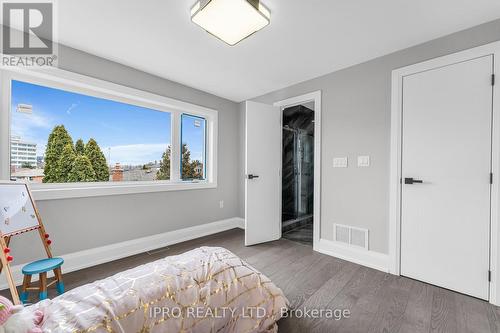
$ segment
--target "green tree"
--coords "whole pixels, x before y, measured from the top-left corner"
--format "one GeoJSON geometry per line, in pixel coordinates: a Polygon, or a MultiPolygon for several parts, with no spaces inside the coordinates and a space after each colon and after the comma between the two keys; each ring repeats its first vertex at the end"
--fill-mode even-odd
{"type": "Polygon", "coordinates": [[[182,156],[181,160],[182,176],[181,174],[182,179],[193,179],[194,177],[194,169],[191,162],[191,153],[186,143],[182,143],[182,156]]]}
{"type": "Polygon", "coordinates": [[[71,144],[67,144],[64,148],[60,158],[58,162],[58,178],[59,182],[68,182],[69,174],[70,174],[77,156],[71,144]]]}
{"type": "Polygon", "coordinates": [[[59,179],[61,174],[58,170],[59,160],[62,154],[64,147],[69,144],[69,145],[73,146],[73,141],[71,137],[68,133],[63,125],[57,125],[52,131],[49,136],[48,141],[46,148],[45,155],[45,162],[43,183],[49,183],[62,182],[63,180],[59,179]]]}
{"type": "Polygon", "coordinates": [[[171,148],[172,147],[168,146],[166,151],[164,152],[162,156],[162,160],[160,162],[160,167],[156,174],[156,179],[159,180],[169,180],[170,178],[170,167],[171,163],[170,162],[171,152],[171,148]]]}
{"type": "Polygon", "coordinates": [[[190,179],[203,179],[203,164],[198,160],[191,161],[191,153],[186,143],[182,144],[182,156],[181,160],[182,174],[181,178],[186,180],[190,179]]]}
{"type": "Polygon", "coordinates": [[[109,168],[105,157],[96,141],[92,137],[88,142],[85,147],[85,156],[87,156],[91,163],[93,169],[95,173],[96,181],[109,181],[109,168]]]}
{"type": "Polygon", "coordinates": [[[96,181],[96,174],[93,169],[90,159],[85,155],[78,155],[76,157],[71,170],[69,173],[67,178],[69,182],[92,182],[96,181]]]}
{"type": "Polygon", "coordinates": [[[83,155],[85,152],[85,145],[82,139],[78,139],[75,144],[75,151],[77,155],[83,155]]]}

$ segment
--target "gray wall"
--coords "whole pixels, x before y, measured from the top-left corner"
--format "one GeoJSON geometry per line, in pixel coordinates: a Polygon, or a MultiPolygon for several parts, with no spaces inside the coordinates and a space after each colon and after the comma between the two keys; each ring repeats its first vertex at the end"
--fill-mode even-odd
{"type": "MultiPolygon", "coordinates": [[[[333,222],[367,228],[370,230],[370,250],[388,253],[389,163],[390,151],[391,71],[397,68],[495,41],[500,40],[500,19],[485,24],[379,58],[271,93],[254,99],[261,102],[270,103],[317,90],[322,90],[322,191],[321,238],[333,239],[333,222]],[[332,167],[333,157],[348,156],[350,165],[348,169],[336,169],[332,167]],[[371,155],[371,168],[356,168],[357,155],[371,155]]],[[[240,128],[244,127],[244,115],[240,113],[240,128]]],[[[245,205],[241,196],[240,205],[245,205]]],[[[240,216],[245,213],[240,207],[240,216]]]]}
{"type": "MultiPolygon", "coordinates": [[[[72,49],[61,46],[59,53],[59,67],[74,72],[188,102],[219,110],[218,165],[218,188],[212,189],[168,192],[42,201],[37,203],[47,229],[53,240],[53,250],[56,255],[64,254],[105,245],[238,216],[239,212],[239,185],[237,181],[239,171],[235,164],[239,157],[238,104],[125,66],[72,49]],[[219,209],[219,200],[224,200],[224,209],[219,209]]],[[[16,265],[38,257],[43,254],[40,242],[32,233],[13,238],[12,250],[16,265]]]]}

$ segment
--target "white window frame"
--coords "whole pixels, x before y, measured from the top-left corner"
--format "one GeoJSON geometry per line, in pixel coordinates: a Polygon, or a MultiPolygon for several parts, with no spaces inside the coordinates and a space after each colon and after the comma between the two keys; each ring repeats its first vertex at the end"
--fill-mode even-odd
{"type": "Polygon", "coordinates": [[[132,181],[115,183],[111,182],[79,183],[60,183],[30,184],[35,200],[45,200],[114,195],[213,188],[217,188],[217,156],[218,134],[218,111],[213,109],[181,101],[109,82],[55,68],[47,69],[28,69],[18,67],[0,70],[1,91],[0,102],[0,180],[10,180],[10,155],[11,81],[16,80],[110,100],[171,113],[171,145],[172,149],[171,164],[171,179],[163,181],[132,181]],[[206,119],[206,176],[204,180],[184,181],[180,179],[181,144],[180,131],[182,113],[199,116],[206,119]]]}

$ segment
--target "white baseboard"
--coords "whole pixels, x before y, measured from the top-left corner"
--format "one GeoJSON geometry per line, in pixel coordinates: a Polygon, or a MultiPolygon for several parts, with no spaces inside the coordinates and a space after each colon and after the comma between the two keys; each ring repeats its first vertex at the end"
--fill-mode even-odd
{"type": "Polygon", "coordinates": [[[237,217],[235,218],[238,222],[237,221],[238,227],[239,228],[244,230],[245,228],[245,219],[243,218],[237,217]]]}
{"type": "MultiPolygon", "coordinates": [[[[63,258],[65,262],[62,268],[64,273],[75,271],[108,262],[152,250],[178,243],[213,234],[235,228],[244,228],[244,219],[235,217],[228,219],[200,225],[140,238],[99,247],[58,256],[63,258]]],[[[23,276],[21,270],[25,263],[11,267],[14,280],[18,286],[22,283],[23,276]]],[[[8,285],[5,279],[5,275],[3,273],[0,280],[0,289],[7,289],[8,285]]],[[[37,280],[38,276],[33,276],[33,281],[37,280]]]]}
{"type": "Polygon", "coordinates": [[[373,251],[369,251],[349,246],[333,241],[322,239],[320,239],[314,249],[315,251],[342,259],[385,272],[389,272],[389,255],[373,251]]]}

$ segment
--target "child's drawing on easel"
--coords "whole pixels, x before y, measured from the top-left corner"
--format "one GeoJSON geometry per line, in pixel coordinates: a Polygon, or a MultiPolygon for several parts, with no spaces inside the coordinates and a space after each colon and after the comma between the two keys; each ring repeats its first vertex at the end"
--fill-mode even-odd
{"type": "Polygon", "coordinates": [[[0,265],[0,273],[3,267],[8,282],[14,303],[19,304],[20,302],[19,297],[12,275],[10,263],[13,259],[9,246],[11,237],[23,233],[38,230],[41,239],[48,257],[52,258],[50,247],[51,242],[46,233],[38,211],[33,200],[27,184],[18,182],[0,182],[0,265]]]}

